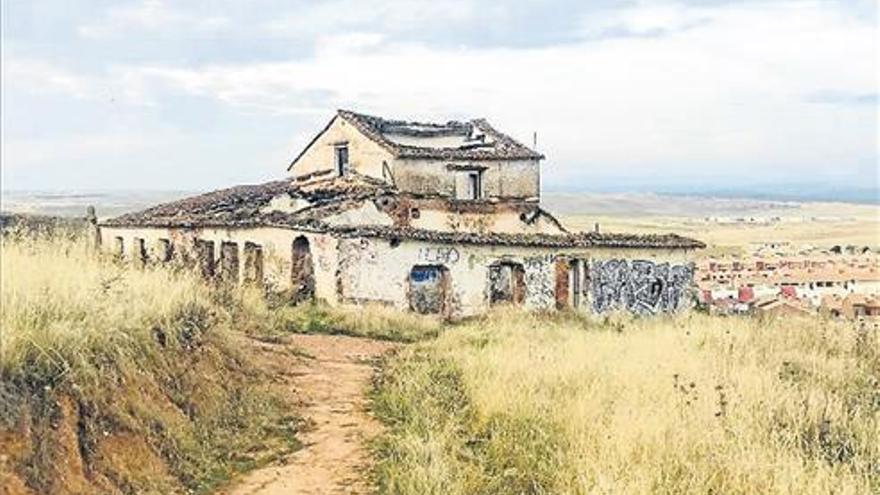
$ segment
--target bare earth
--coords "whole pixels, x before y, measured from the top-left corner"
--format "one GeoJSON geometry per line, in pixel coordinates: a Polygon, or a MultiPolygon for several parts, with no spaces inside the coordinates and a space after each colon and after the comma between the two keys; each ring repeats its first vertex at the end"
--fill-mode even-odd
{"type": "Polygon", "coordinates": [[[373,360],[394,348],[394,344],[366,339],[342,336],[316,335],[294,335],[289,343],[281,344],[255,343],[256,358],[263,362],[292,400],[298,414],[306,421],[307,426],[299,437],[304,447],[286,459],[282,465],[270,466],[249,473],[222,493],[232,495],[345,494],[369,493],[370,456],[365,443],[381,430],[381,425],[365,411],[365,397],[373,371],[373,360]]]}

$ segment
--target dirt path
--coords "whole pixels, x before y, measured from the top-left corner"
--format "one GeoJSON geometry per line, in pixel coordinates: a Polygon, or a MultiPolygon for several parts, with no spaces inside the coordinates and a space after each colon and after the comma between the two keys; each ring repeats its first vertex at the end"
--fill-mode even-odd
{"type": "Polygon", "coordinates": [[[233,495],[354,494],[368,493],[370,487],[365,475],[369,473],[370,457],[364,442],[380,431],[381,425],[365,412],[365,396],[373,371],[372,360],[393,348],[393,344],[360,338],[322,335],[294,335],[288,344],[255,343],[256,358],[261,360],[287,393],[307,425],[304,432],[298,436],[304,447],[286,459],[283,465],[270,466],[250,473],[222,493],[233,495]]]}

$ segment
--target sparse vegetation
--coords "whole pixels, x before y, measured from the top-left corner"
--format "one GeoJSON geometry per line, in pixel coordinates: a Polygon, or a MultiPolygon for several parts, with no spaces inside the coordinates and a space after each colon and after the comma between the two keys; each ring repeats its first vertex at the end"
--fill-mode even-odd
{"type": "Polygon", "coordinates": [[[0,483],[14,493],[158,493],[203,492],[227,479],[232,473],[259,464],[295,447],[294,430],[296,423],[263,384],[263,380],[237,344],[233,327],[242,324],[260,325],[256,306],[226,304],[219,293],[186,273],[148,267],[140,269],[88,253],[82,242],[8,235],[0,247],[2,347],[0,351],[0,449],[5,454],[0,466],[0,483]]]}
{"type": "Polygon", "coordinates": [[[390,428],[377,444],[377,477],[382,493],[444,494],[503,493],[803,493],[877,493],[880,489],[880,337],[841,324],[811,319],[764,321],[692,314],[647,320],[616,317],[598,324],[576,317],[537,315],[504,310],[447,331],[436,340],[407,348],[391,361],[377,381],[373,399],[374,410],[390,428]]]}
{"type": "Polygon", "coordinates": [[[258,331],[269,332],[263,335],[280,335],[291,332],[313,334],[333,334],[346,335],[399,342],[414,342],[437,336],[444,325],[439,318],[421,315],[379,305],[366,305],[358,307],[332,307],[319,303],[292,306],[283,301],[270,302],[266,306],[266,319],[272,323],[253,327],[258,331]]]}

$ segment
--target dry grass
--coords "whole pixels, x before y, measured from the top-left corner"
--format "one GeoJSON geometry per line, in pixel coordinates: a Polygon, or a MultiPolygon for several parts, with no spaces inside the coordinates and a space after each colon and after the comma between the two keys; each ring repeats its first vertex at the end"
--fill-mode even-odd
{"type": "Polygon", "coordinates": [[[415,342],[437,336],[443,327],[443,321],[436,317],[407,312],[381,305],[366,305],[355,307],[332,307],[319,303],[292,306],[282,303],[269,305],[271,315],[266,316],[276,323],[267,327],[273,331],[315,334],[337,334],[400,342],[415,342]]]}
{"type": "Polygon", "coordinates": [[[88,253],[84,245],[78,241],[5,237],[0,245],[0,327],[3,336],[0,351],[0,449],[6,454],[0,466],[0,484],[19,487],[21,493],[168,493],[205,491],[228,478],[234,472],[251,467],[295,446],[292,434],[295,422],[283,416],[281,405],[265,388],[263,380],[236,346],[231,328],[263,325],[260,306],[227,303],[228,296],[205,285],[189,274],[150,267],[141,269],[88,253]]]}
{"type": "Polygon", "coordinates": [[[376,449],[381,460],[377,472],[383,493],[801,493],[806,494],[875,493],[880,491],[880,337],[839,324],[816,320],[762,321],[697,315],[639,321],[621,317],[599,324],[572,315],[547,316],[502,312],[443,333],[436,341],[408,349],[390,364],[376,389],[374,407],[391,429],[376,449]]]}

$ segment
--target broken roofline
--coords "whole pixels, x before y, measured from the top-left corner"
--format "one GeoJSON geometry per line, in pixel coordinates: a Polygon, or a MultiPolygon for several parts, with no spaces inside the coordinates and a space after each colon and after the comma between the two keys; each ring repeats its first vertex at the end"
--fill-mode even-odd
{"type": "Polygon", "coordinates": [[[543,160],[546,156],[531,149],[492,127],[484,118],[474,119],[468,122],[450,121],[444,124],[390,119],[363,114],[347,110],[339,109],[334,117],[312,139],[291,162],[287,169],[289,172],[301,157],[333,123],[338,118],[343,118],[365,136],[389,151],[397,158],[428,158],[450,160],[543,160]],[[439,148],[400,144],[386,138],[384,132],[416,136],[449,135],[460,135],[469,134],[474,127],[493,138],[495,142],[491,147],[473,147],[439,148]],[[419,131],[405,130],[409,127],[421,127],[419,131]]]}
{"type": "Polygon", "coordinates": [[[639,235],[604,233],[582,233],[562,235],[548,234],[528,234],[449,232],[375,225],[357,226],[332,226],[319,221],[285,222],[283,218],[272,218],[271,213],[264,219],[251,219],[231,222],[191,221],[175,221],[171,219],[160,219],[137,224],[123,224],[112,222],[103,222],[100,226],[112,228],[179,228],[197,230],[216,228],[225,229],[275,228],[327,234],[340,238],[353,238],[360,237],[420,241],[447,244],[547,248],[608,248],[641,249],[705,249],[705,243],[673,234],[655,235],[639,235]]]}

